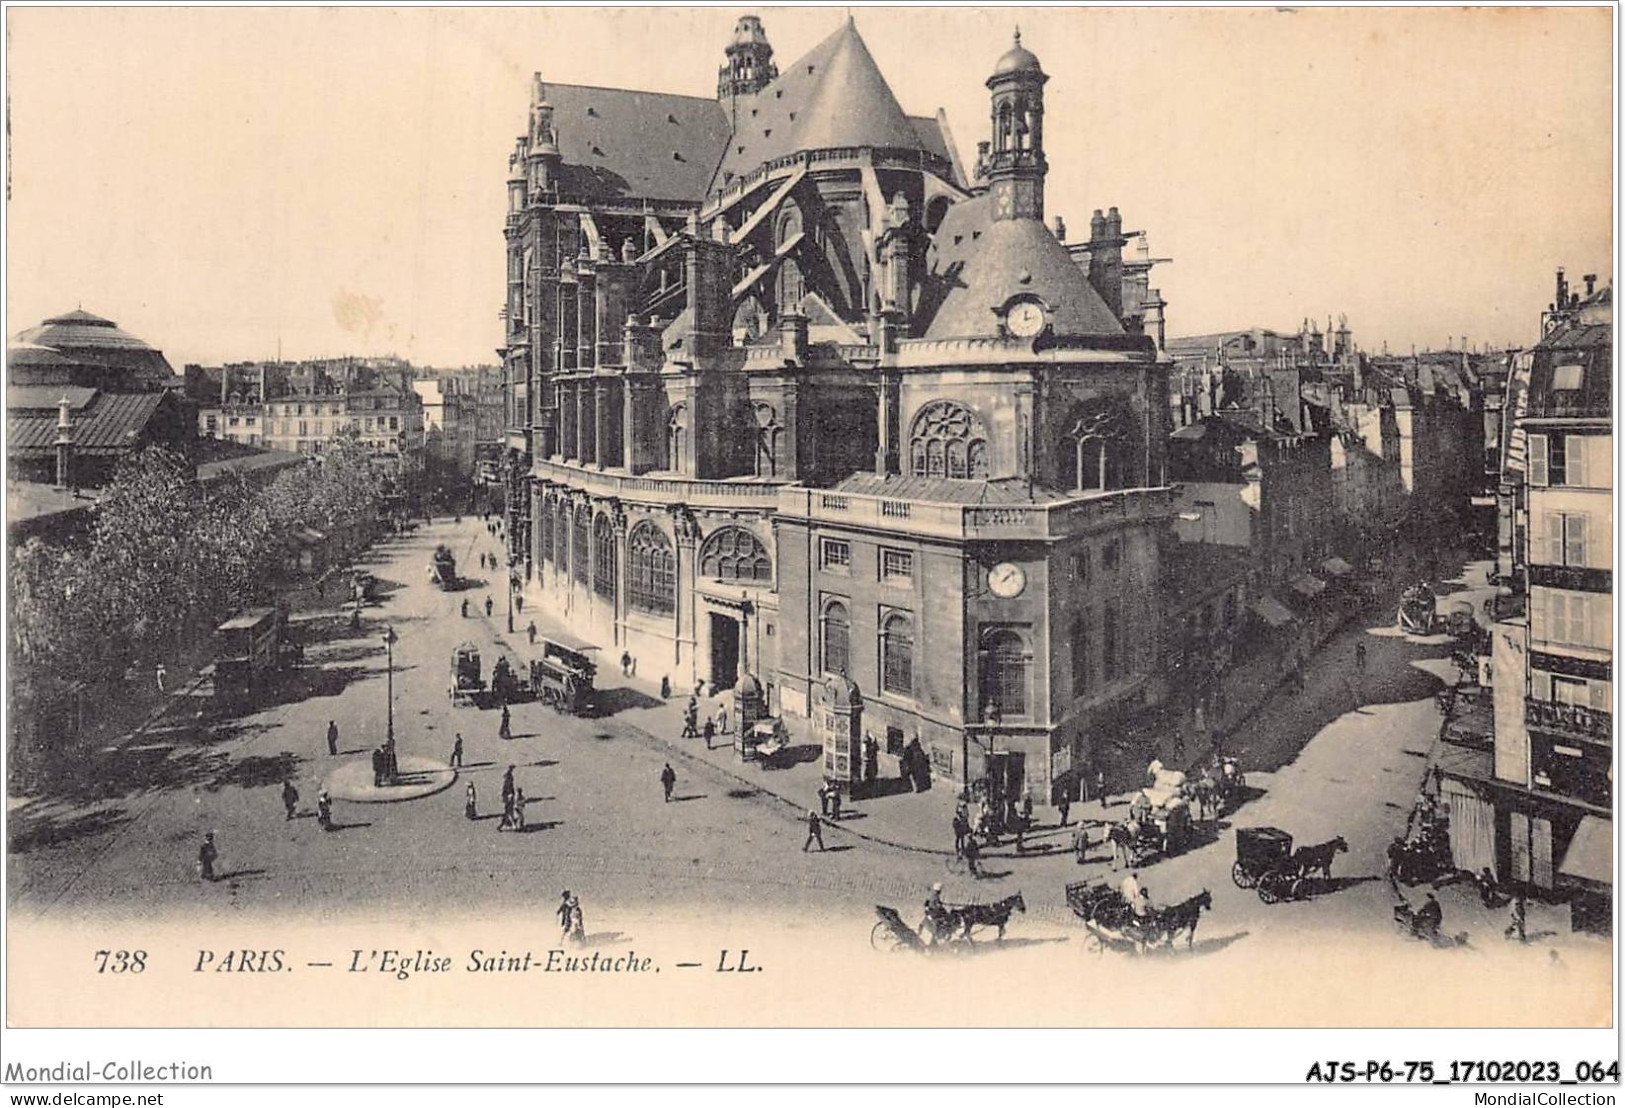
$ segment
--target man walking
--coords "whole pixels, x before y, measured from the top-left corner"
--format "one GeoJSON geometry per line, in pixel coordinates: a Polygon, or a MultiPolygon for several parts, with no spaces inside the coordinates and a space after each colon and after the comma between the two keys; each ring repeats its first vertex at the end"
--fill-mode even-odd
{"type": "Polygon", "coordinates": [[[628,651],[624,651],[620,657],[620,664],[624,678],[630,676],[631,662],[631,657],[628,651]]]}
{"type": "Polygon", "coordinates": [[[1059,813],[1059,826],[1064,828],[1068,825],[1070,808],[1072,802],[1071,793],[1071,784],[1069,780],[1061,785],[1057,799],[1057,806],[1059,813]]]}
{"type": "Polygon", "coordinates": [[[863,777],[866,787],[872,789],[878,774],[878,757],[879,747],[878,742],[873,735],[866,735],[863,744],[863,777]]]}
{"type": "Polygon", "coordinates": [[[326,735],[327,745],[330,756],[336,756],[338,753],[338,745],[339,731],[335,720],[330,720],[327,727],[326,735]]]}
{"type": "Polygon", "coordinates": [[[513,804],[513,810],[512,829],[519,832],[524,832],[527,827],[525,809],[527,801],[522,789],[516,791],[513,804]]]}
{"type": "Polygon", "coordinates": [[[697,701],[695,697],[691,696],[685,709],[684,716],[684,725],[680,738],[692,738],[698,736],[697,724],[698,718],[697,701]]]}
{"type": "Polygon", "coordinates": [[[822,837],[822,821],[819,813],[809,809],[805,819],[807,827],[807,836],[802,849],[805,853],[816,840],[821,853],[826,849],[822,837]]]}
{"type": "Polygon", "coordinates": [[[538,633],[538,629],[533,619],[527,626],[527,631],[528,641],[530,645],[534,646],[538,633]]]}
{"type": "Polygon", "coordinates": [[[1524,896],[1520,893],[1514,896],[1511,903],[1510,916],[1510,922],[1503,935],[1508,939],[1515,939],[1521,944],[1527,942],[1526,929],[1526,902],[1524,896]]]}
{"type": "Polygon", "coordinates": [[[505,702],[502,706],[501,716],[499,726],[499,737],[505,741],[512,739],[510,713],[508,707],[505,702]]]}
{"type": "Polygon", "coordinates": [[[670,764],[666,763],[660,776],[660,780],[663,788],[665,802],[671,802],[676,781],[676,774],[670,764]]]}
{"type": "Polygon", "coordinates": [[[296,808],[300,796],[290,780],[286,780],[281,791],[281,797],[285,810],[285,821],[290,821],[295,818],[296,808]]]}
{"type": "Polygon", "coordinates": [[[325,788],[319,792],[317,800],[317,816],[319,825],[324,832],[333,830],[332,817],[332,804],[330,796],[325,788]]]}
{"type": "Polygon", "coordinates": [[[955,856],[962,856],[964,849],[965,843],[970,833],[970,826],[967,812],[962,805],[955,812],[952,822],[955,856]]]}
{"type": "Polygon", "coordinates": [[[1355,653],[1355,660],[1357,669],[1359,673],[1363,674],[1366,669],[1367,655],[1367,647],[1363,641],[1356,644],[1355,653]]]}
{"type": "Polygon", "coordinates": [[[492,614],[494,608],[494,604],[492,599],[488,594],[484,601],[484,607],[486,616],[489,618],[492,614]]]}
{"type": "Polygon", "coordinates": [[[516,791],[514,776],[515,767],[511,764],[507,769],[502,780],[501,793],[505,809],[509,806],[516,791]]]}
{"type": "Polygon", "coordinates": [[[712,749],[716,730],[714,719],[707,717],[703,726],[703,737],[708,751],[712,749]]]}
{"type": "Polygon", "coordinates": [[[450,766],[457,768],[463,767],[464,745],[464,741],[459,731],[455,736],[450,759],[450,766]]]}
{"type": "Polygon", "coordinates": [[[216,880],[214,867],[218,854],[214,839],[214,835],[212,831],[205,834],[203,842],[199,849],[197,859],[198,872],[201,879],[207,881],[212,882],[216,880]]]}
{"type": "Polygon", "coordinates": [[[473,782],[469,782],[466,788],[465,797],[465,819],[472,821],[477,819],[477,797],[476,788],[473,782]]]}

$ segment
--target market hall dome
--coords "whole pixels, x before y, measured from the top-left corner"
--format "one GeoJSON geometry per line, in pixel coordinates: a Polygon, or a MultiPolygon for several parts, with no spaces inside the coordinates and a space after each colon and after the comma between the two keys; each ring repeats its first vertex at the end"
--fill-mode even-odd
{"type": "MultiPolygon", "coordinates": [[[[41,324],[18,333],[12,340],[12,347],[41,348],[60,354],[59,365],[79,366],[100,371],[95,375],[108,379],[95,382],[98,387],[121,386],[127,388],[162,387],[173,381],[176,373],[160,351],[143,340],[123,330],[112,320],[79,309],[43,320],[41,324]]],[[[17,361],[43,363],[52,359],[35,354],[23,359],[7,358],[16,376],[17,361]]]]}

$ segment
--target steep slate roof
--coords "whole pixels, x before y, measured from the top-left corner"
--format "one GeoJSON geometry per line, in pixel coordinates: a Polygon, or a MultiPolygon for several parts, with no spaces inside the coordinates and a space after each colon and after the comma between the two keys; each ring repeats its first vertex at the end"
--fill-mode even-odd
{"type": "Polygon", "coordinates": [[[542,91],[554,110],[554,125],[563,164],[560,169],[561,188],[570,195],[601,201],[629,197],[701,202],[728,138],[729,122],[716,99],[579,85],[545,84],[542,91]]]}
{"type": "Polygon", "coordinates": [[[866,146],[924,150],[946,157],[946,147],[936,120],[912,119],[904,113],[850,18],[812,50],[781,70],[780,76],[753,96],[738,98],[736,112],[737,127],[727,146],[711,186],[721,189],[730,177],[745,176],[764,163],[800,150],[866,146]],[[922,130],[936,133],[935,141],[922,137],[922,130]]]}
{"type": "Polygon", "coordinates": [[[96,389],[84,386],[58,385],[10,385],[6,391],[6,407],[8,411],[20,409],[35,409],[49,412],[55,417],[61,399],[66,396],[72,411],[80,411],[98,394],[96,389]]]}
{"type": "Polygon", "coordinates": [[[1066,249],[1043,223],[1032,219],[992,220],[990,194],[952,205],[933,239],[920,304],[920,317],[928,320],[922,336],[932,339],[998,335],[1000,319],[995,310],[1017,293],[1036,295],[1048,305],[1055,335],[1122,335],[1123,329],[1066,249]]]}
{"type": "Polygon", "coordinates": [[[1611,413],[1612,355],[1612,325],[1604,323],[1577,323],[1554,330],[1534,347],[1527,389],[1527,415],[1531,418],[1558,418],[1608,417],[1611,413]],[[1557,367],[1580,366],[1580,388],[1572,390],[1555,389],[1557,367]]]}
{"type": "MultiPolygon", "coordinates": [[[[98,393],[94,402],[74,420],[74,448],[76,454],[111,454],[126,451],[136,442],[168,394],[163,392],[139,393],[98,393]]],[[[56,413],[54,407],[49,411],[34,409],[7,410],[7,452],[11,455],[47,453],[53,451],[56,433],[56,413]]]]}

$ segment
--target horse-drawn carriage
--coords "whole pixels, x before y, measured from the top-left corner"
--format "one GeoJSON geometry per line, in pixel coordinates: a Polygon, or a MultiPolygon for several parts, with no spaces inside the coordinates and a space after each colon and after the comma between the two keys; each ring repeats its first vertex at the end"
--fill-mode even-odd
{"type": "Polygon", "coordinates": [[[454,649],[451,656],[451,671],[450,700],[453,706],[476,706],[485,690],[482,674],[480,653],[477,647],[470,643],[462,643],[454,649]]]}
{"type": "Polygon", "coordinates": [[[1161,947],[1172,948],[1176,938],[1183,933],[1187,938],[1187,949],[1194,945],[1194,934],[1202,911],[1211,908],[1211,894],[1206,890],[1177,904],[1137,914],[1116,886],[1104,881],[1085,882],[1066,885],[1067,903],[1088,931],[1088,946],[1098,954],[1110,949],[1118,952],[1144,954],[1147,950],[1161,947]]]}
{"type": "Polygon", "coordinates": [[[1128,820],[1108,831],[1108,838],[1126,847],[1131,865],[1138,865],[1153,854],[1169,857],[1181,851],[1189,840],[1191,823],[1187,776],[1182,772],[1167,769],[1157,760],[1148,769],[1154,783],[1137,793],[1130,805],[1128,820]]]}
{"type": "Polygon", "coordinates": [[[576,644],[553,638],[544,638],[542,658],[531,660],[529,676],[532,695],[557,711],[577,715],[587,712],[592,707],[596,665],[586,653],[597,648],[587,644],[576,644]]]}
{"type": "Polygon", "coordinates": [[[506,656],[499,656],[492,668],[491,677],[491,694],[499,704],[514,703],[526,696],[528,691],[519,678],[506,656]]]}
{"type": "Polygon", "coordinates": [[[1026,912],[1025,900],[1019,892],[991,904],[975,903],[959,905],[927,902],[925,918],[918,932],[908,924],[894,908],[876,905],[879,921],[871,931],[871,943],[876,949],[893,951],[906,950],[924,951],[974,943],[973,928],[997,927],[997,940],[1002,940],[1013,911],[1026,912]]]}
{"type": "Polygon", "coordinates": [[[434,550],[429,567],[429,577],[442,591],[449,591],[457,588],[459,581],[454,553],[444,544],[438,544],[434,550]]]}
{"type": "Polygon", "coordinates": [[[1232,880],[1241,888],[1256,888],[1260,899],[1268,905],[1286,899],[1299,900],[1310,892],[1312,880],[1329,881],[1335,856],[1348,850],[1347,842],[1340,836],[1311,846],[1300,846],[1294,850],[1292,835],[1272,826],[1236,829],[1236,860],[1232,868],[1232,880]]]}
{"type": "Polygon", "coordinates": [[[1406,589],[1402,595],[1397,614],[1397,622],[1400,630],[1408,634],[1427,635],[1434,632],[1437,619],[1437,599],[1431,588],[1425,583],[1419,583],[1406,589]]]}

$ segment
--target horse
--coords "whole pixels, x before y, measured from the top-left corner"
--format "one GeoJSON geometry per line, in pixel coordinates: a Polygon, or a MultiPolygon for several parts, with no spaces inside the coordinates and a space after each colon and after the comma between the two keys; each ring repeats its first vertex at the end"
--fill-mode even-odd
{"type": "Polygon", "coordinates": [[[1194,934],[1202,912],[1213,907],[1210,891],[1205,890],[1177,904],[1157,910],[1155,921],[1156,928],[1170,946],[1181,932],[1187,933],[1187,950],[1194,945],[1194,934]]]}
{"type": "Polygon", "coordinates": [[[972,904],[954,908],[949,911],[963,927],[961,937],[968,942],[973,940],[970,932],[974,926],[996,926],[998,930],[997,939],[1002,941],[1008,923],[1013,911],[1018,909],[1025,914],[1026,908],[1023,895],[1019,892],[991,904],[972,904]]]}
{"type": "Polygon", "coordinates": [[[1222,812],[1222,801],[1219,784],[1210,774],[1204,771],[1203,777],[1195,780],[1188,780],[1182,788],[1182,794],[1193,803],[1197,810],[1198,817],[1204,820],[1211,820],[1222,812]]]}
{"type": "Polygon", "coordinates": [[[1337,853],[1347,852],[1348,846],[1344,838],[1339,835],[1330,840],[1313,846],[1298,848],[1291,857],[1291,864],[1297,866],[1301,876],[1308,877],[1318,871],[1322,879],[1329,879],[1332,863],[1337,853]]]}

